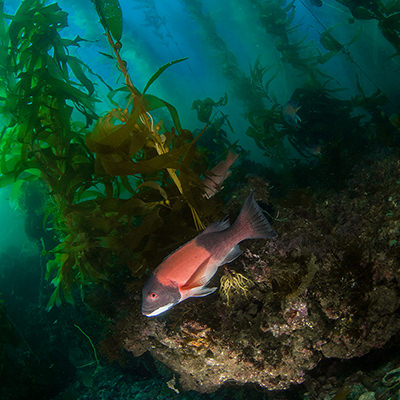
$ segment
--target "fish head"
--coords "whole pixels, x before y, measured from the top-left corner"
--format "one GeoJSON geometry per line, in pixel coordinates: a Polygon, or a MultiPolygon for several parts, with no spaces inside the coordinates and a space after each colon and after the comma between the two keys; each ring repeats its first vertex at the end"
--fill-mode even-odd
{"type": "Polygon", "coordinates": [[[149,317],[157,316],[171,308],[181,300],[181,295],[178,287],[171,282],[171,285],[166,285],[159,281],[156,275],[153,274],[146,283],[142,291],[142,314],[149,317]]]}

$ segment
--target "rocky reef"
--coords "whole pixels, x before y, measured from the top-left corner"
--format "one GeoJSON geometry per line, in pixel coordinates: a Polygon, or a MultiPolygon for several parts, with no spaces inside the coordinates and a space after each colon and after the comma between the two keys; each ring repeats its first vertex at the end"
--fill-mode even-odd
{"type": "Polygon", "coordinates": [[[111,335],[102,345],[107,350],[107,343],[120,346],[137,356],[149,351],[153,357],[172,369],[179,377],[177,385],[185,390],[213,392],[225,383],[252,383],[267,389],[284,389],[304,381],[306,373],[314,368],[321,360],[330,358],[347,359],[364,356],[373,349],[380,348],[400,330],[400,316],[398,312],[400,303],[400,247],[399,241],[400,218],[400,163],[396,155],[380,154],[350,172],[344,190],[330,193],[299,189],[293,190],[280,199],[269,199],[267,183],[254,185],[254,179],[233,196],[230,209],[239,209],[239,205],[251,189],[252,183],[259,204],[270,204],[274,212],[272,223],[279,235],[278,239],[245,242],[241,244],[244,254],[232,263],[221,268],[213,279],[218,286],[217,279],[243,277],[242,285],[225,286],[225,292],[183,302],[164,315],[154,318],[143,317],[140,311],[141,287],[137,282],[127,285],[125,298],[119,305],[119,316],[114,322],[111,335]]]}

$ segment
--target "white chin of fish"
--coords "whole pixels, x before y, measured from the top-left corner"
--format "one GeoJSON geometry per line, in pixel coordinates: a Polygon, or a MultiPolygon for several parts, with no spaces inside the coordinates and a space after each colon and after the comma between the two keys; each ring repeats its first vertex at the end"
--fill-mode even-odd
{"type": "Polygon", "coordinates": [[[177,303],[170,303],[157,309],[149,314],[146,314],[147,317],[151,317],[159,315],[164,312],[166,311],[175,305],[177,303]]]}

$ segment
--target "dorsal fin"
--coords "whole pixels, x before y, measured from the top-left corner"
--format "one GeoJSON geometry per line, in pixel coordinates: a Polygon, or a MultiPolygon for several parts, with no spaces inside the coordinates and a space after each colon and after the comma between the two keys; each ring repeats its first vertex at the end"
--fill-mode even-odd
{"type": "Polygon", "coordinates": [[[209,225],[202,233],[203,234],[207,233],[216,232],[222,231],[230,227],[230,223],[228,219],[226,218],[220,221],[216,222],[215,222],[209,225]]]}

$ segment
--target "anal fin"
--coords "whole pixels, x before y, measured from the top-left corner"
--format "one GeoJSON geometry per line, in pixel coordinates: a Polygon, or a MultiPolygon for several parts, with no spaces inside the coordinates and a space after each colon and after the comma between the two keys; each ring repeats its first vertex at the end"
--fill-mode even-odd
{"type": "Polygon", "coordinates": [[[239,246],[240,245],[235,245],[228,253],[220,264],[221,265],[229,263],[233,261],[242,254],[242,252],[239,246]]]}
{"type": "Polygon", "coordinates": [[[213,293],[217,290],[217,287],[213,287],[209,288],[205,287],[195,287],[197,288],[193,288],[190,292],[190,296],[188,297],[203,297],[213,293]]]}

